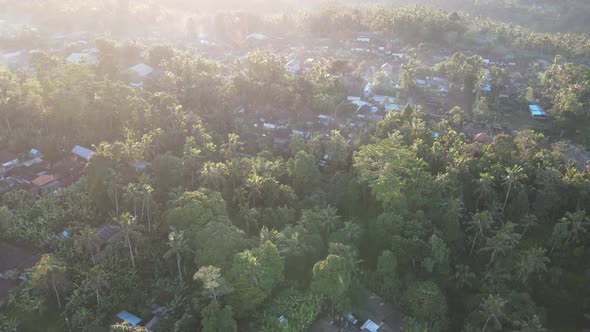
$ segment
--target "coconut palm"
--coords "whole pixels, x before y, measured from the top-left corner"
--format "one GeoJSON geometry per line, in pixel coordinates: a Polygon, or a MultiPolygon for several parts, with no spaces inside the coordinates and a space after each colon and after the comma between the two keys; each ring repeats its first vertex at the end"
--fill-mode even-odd
{"type": "Polygon", "coordinates": [[[507,173],[504,179],[504,184],[508,184],[508,188],[507,192],[502,208],[502,214],[503,214],[513,185],[517,183],[522,180],[527,178],[526,174],[523,171],[523,167],[516,165],[511,168],[507,168],[506,171],[507,173]]]}
{"type": "Polygon", "coordinates": [[[337,213],[337,209],[329,205],[328,204],[327,208],[319,210],[319,214],[320,222],[321,222],[320,226],[324,234],[328,234],[337,229],[341,222],[340,217],[337,213]]]}
{"type": "Polygon", "coordinates": [[[188,245],[186,240],[183,235],[185,234],[181,231],[179,232],[173,232],[169,233],[168,240],[168,244],[169,248],[166,252],[163,257],[166,259],[175,256],[178,269],[179,276],[179,280],[182,282],[183,281],[182,277],[181,260],[182,255],[186,253],[193,252],[188,245]]]}
{"type": "Polygon", "coordinates": [[[478,212],[473,215],[471,222],[467,227],[466,231],[474,233],[471,247],[470,252],[470,256],[472,253],[478,238],[484,238],[486,233],[490,230],[492,226],[494,221],[491,214],[487,211],[482,212],[478,212]]]}
{"type": "Polygon", "coordinates": [[[500,321],[504,316],[503,308],[507,302],[498,295],[490,295],[486,298],[485,298],[481,304],[480,312],[486,317],[486,321],[482,329],[482,332],[486,331],[489,322],[493,321],[497,327],[502,328],[502,325],[500,321]]]}
{"type": "Polygon", "coordinates": [[[508,223],[503,225],[501,229],[497,231],[493,237],[487,239],[485,247],[482,248],[481,251],[488,251],[491,253],[490,264],[492,264],[499,255],[504,255],[514,248],[519,244],[520,235],[514,231],[514,224],[508,223]]]}
{"type": "Polygon", "coordinates": [[[521,254],[518,261],[516,265],[517,278],[523,282],[525,282],[531,274],[536,273],[542,271],[547,271],[546,264],[550,262],[549,258],[545,256],[545,249],[539,248],[532,248],[521,254]]]}
{"type": "Polygon", "coordinates": [[[489,197],[493,194],[493,189],[494,177],[488,173],[481,173],[480,178],[476,181],[478,186],[476,193],[478,194],[476,202],[476,209],[478,209],[480,200],[489,197]]]}
{"type": "Polygon", "coordinates": [[[124,238],[129,250],[132,264],[133,271],[136,271],[135,261],[131,239],[139,234],[139,229],[136,223],[136,218],[128,213],[126,212],[118,218],[118,222],[120,226],[121,232],[123,234],[124,238]]]}
{"type": "Polygon", "coordinates": [[[82,230],[74,240],[74,246],[76,250],[82,254],[86,255],[90,255],[94,266],[96,263],[94,255],[100,249],[99,244],[99,240],[98,236],[94,230],[90,227],[86,227],[82,229],[82,230]]]}
{"type": "Polygon", "coordinates": [[[95,266],[87,273],[85,282],[86,286],[94,291],[96,296],[97,305],[100,309],[101,305],[100,294],[100,290],[108,287],[107,279],[107,275],[105,271],[99,266],[95,266]]]}

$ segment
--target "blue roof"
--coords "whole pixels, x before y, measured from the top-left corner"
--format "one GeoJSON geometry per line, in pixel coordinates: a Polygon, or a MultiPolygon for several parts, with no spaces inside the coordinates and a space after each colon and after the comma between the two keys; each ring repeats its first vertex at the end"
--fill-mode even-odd
{"type": "Polygon", "coordinates": [[[62,238],[69,238],[70,236],[69,237],[69,232],[66,230],[64,230],[61,235],[62,238]]]}
{"type": "Polygon", "coordinates": [[[546,113],[540,106],[536,105],[529,105],[529,109],[531,114],[534,116],[544,116],[548,115],[546,113]]]}
{"type": "Polygon", "coordinates": [[[433,136],[435,139],[439,138],[439,136],[440,136],[438,132],[435,132],[434,131],[433,136]]]}
{"type": "Polygon", "coordinates": [[[141,319],[126,311],[122,311],[117,314],[117,317],[126,322],[134,326],[136,326],[141,320],[141,319]]]}
{"type": "Polygon", "coordinates": [[[34,155],[38,154],[39,151],[36,149],[32,148],[29,152],[29,154],[34,155]]]}
{"type": "Polygon", "coordinates": [[[490,84],[486,84],[485,88],[484,86],[484,91],[489,92],[491,92],[492,88],[490,84]]]}

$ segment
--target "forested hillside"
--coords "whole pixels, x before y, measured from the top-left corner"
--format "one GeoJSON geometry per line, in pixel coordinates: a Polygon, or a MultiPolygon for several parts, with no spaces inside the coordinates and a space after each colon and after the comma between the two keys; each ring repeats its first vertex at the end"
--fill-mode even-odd
{"type": "Polygon", "coordinates": [[[357,328],[348,315],[368,320],[358,308],[368,308],[367,293],[393,312],[382,320],[395,331],[573,331],[590,327],[590,165],[587,158],[571,157],[571,146],[590,147],[590,70],[584,65],[590,57],[590,40],[584,35],[537,33],[525,28],[455,12],[426,8],[328,6],[321,9],[275,16],[230,12],[178,19],[177,30],[153,33],[153,39],[129,39],[136,21],[160,27],[173,12],[137,18],[142,9],[121,1],[90,9],[74,6],[54,17],[53,28],[108,30],[113,35],[82,42],[63,42],[57,52],[42,31],[3,40],[28,58],[22,66],[0,69],[0,150],[16,154],[19,165],[2,160],[0,219],[0,243],[23,246],[37,254],[36,263],[24,270],[0,271],[0,282],[15,281],[0,314],[0,331],[145,331],[152,316],[158,318],[149,331],[326,331],[357,328]],[[45,177],[75,161],[82,171],[76,181],[51,188],[33,181],[12,182],[38,153],[42,153],[45,177]],[[103,15],[87,22],[81,20],[109,8],[131,8],[132,16],[103,15]],[[548,109],[543,120],[532,119],[527,110],[532,103],[548,109]],[[82,15],[65,22],[56,18],[74,13],[82,15]],[[174,34],[174,46],[160,43],[174,34]],[[138,77],[146,67],[150,69],[139,83],[138,77]]]}

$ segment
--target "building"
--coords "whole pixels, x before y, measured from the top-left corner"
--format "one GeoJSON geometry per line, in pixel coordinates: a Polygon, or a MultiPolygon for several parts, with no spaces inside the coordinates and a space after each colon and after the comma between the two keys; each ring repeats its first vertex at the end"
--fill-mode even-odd
{"type": "Polygon", "coordinates": [[[59,183],[54,175],[44,174],[39,176],[32,181],[31,182],[32,185],[39,189],[50,190],[59,187],[59,183]]]}
{"type": "Polygon", "coordinates": [[[289,61],[286,66],[285,68],[286,72],[290,74],[294,74],[298,73],[301,69],[301,62],[299,61],[300,60],[294,59],[290,61],[289,61]]]}
{"type": "Polygon", "coordinates": [[[146,64],[142,63],[136,65],[129,68],[128,70],[134,75],[140,78],[146,79],[154,70],[152,67],[146,64]]]}
{"type": "Polygon", "coordinates": [[[138,317],[126,311],[122,311],[116,314],[116,316],[120,323],[126,322],[127,323],[133,326],[137,326],[141,321],[142,320],[138,317]]]}
{"type": "Polygon", "coordinates": [[[534,119],[547,119],[547,113],[538,105],[536,105],[532,104],[534,105],[529,105],[529,111],[531,115],[534,119]]]}
{"type": "Polygon", "coordinates": [[[78,158],[82,159],[88,162],[95,153],[94,151],[84,147],[77,145],[72,148],[71,152],[78,158]]]}
{"type": "Polygon", "coordinates": [[[88,52],[89,53],[83,52],[85,53],[79,52],[74,52],[76,53],[72,53],[67,57],[66,61],[70,63],[85,64],[98,64],[99,60],[97,54],[88,52]]]}
{"type": "Polygon", "coordinates": [[[16,155],[8,151],[4,150],[0,150],[0,174],[2,174],[14,167],[18,164],[18,159],[16,155]]]}

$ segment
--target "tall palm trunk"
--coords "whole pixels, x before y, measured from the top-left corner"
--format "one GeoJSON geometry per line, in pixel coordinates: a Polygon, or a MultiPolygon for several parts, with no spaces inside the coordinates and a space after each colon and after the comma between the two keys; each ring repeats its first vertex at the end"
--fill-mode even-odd
{"type": "Polygon", "coordinates": [[[177,264],[179,276],[179,278],[182,284],[182,274],[180,260],[181,260],[180,253],[178,252],[176,252],[177,264]]]}
{"type": "Polygon", "coordinates": [[[474,238],[471,248],[470,252],[470,256],[471,256],[474,248],[474,246],[476,242],[479,232],[477,232],[474,238]]]}
{"type": "Polygon", "coordinates": [[[130,257],[131,257],[133,271],[135,272],[136,270],[134,258],[134,256],[129,236],[127,234],[127,237],[126,237],[130,253],[130,257]]]}
{"type": "Polygon", "coordinates": [[[487,324],[488,324],[490,319],[492,318],[490,317],[489,316],[485,323],[483,328],[482,331],[483,332],[486,330],[487,324]]]}
{"type": "Polygon", "coordinates": [[[99,294],[99,290],[97,287],[95,290],[96,293],[97,305],[100,309],[101,306],[99,294]]]}
{"type": "Polygon", "coordinates": [[[59,308],[62,308],[62,306],[60,298],[55,282],[55,279],[52,275],[52,285],[58,302],[59,308]]]}
{"type": "Polygon", "coordinates": [[[508,189],[502,209],[502,214],[503,216],[504,212],[511,189],[512,183],[510,183],[508,189]]]}
{"type": "Polygon", "coordinates": [[[116,213],[118,217],[119,215],[119,211],[118,196],[116,188],[115,187],[114,192],[116,208],[116,213]]]}

